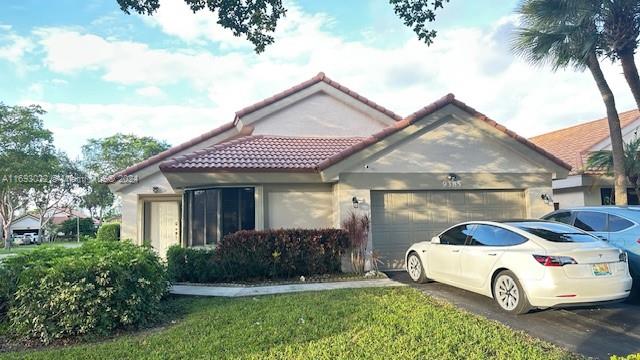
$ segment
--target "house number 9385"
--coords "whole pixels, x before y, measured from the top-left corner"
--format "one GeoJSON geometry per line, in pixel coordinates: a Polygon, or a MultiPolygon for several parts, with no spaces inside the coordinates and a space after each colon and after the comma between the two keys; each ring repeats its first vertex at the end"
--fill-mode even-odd
{"type": "Polygon", "coordinates": [[[462,186],[462,182],[459,180],[443,180],[442,183],[443,187],[448,188],[458,188],[462,186]]]}

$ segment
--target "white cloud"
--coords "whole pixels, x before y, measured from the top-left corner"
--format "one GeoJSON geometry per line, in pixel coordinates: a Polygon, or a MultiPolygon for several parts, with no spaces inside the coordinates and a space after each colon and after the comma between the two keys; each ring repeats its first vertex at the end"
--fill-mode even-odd
{"type": "Polygon", "coordinates": [[[144,97],[162,97],[165,95],[163,91],[159,87],[153,86],[148,86],[136,89],[136,94],[137,94],[144,97]]]}
{"type": "MultiPolygon", "coordinates": [[[[184,1],[163,2],[159,13],[146,21],[167,33],[194,44],[211,41],[236,50],[215,54],[199,47],[174,50],[154,48],[142,43],[110,39],[69,29],[43,28],[34,32],[45,51],[45,63],[51,71],[62,73],[97,71],[105,82],[137,86],[136,94],[147,96],[159,95],[160,87],[169,84],[187,84],[190,92],[207,94],[211,102],[210,108],[195,108],[187,104],[172,108],[115,105],[88,105],[52,104],[55,111],[85,121],[58,133],[63,137],[80,139],[95,130],[94,121],[100,123],[99,134],[126,129],[176,142],[195,136],[219,123],[231,120],[234,111],[281,91],[322,71],[334,79],[398,113],[406,115],[450,92],[466,103],[525,136],[535,134],[604,115],[604,107],[590,75],[569,70],[554,73],[548,68],[535,68],[514,57],[509,51],[508,40],[516,19],[505,17],[489,28],[463,27],[440,30],[434,46],[428,47],[410,35],[393,47],[379,48],[367,42],[349,41],[331,31],[333,19],[324,14],[309,14],[292,5],[275,33],[276,43],[257,56],[248,48],[234,45],[235,39],[225,39],[230,31],[212,28],[212,14],[205,11],[195,16],[180,9],[184,1]],[[82,134],[74,138],[74,131],[82,134]]],[[[603,67],[617,98],[620,111],[633,107],[633,101],[618,66],[604,62],[603,67]]]]}
{"type": "Polygon", "coordinates": [[[55,145],[67,151],[72,158],[76,158],[80,154],[81,146],[90,138],[97,138],[109,136],[119,132],[135,134],[141,136],[150,136],[176,144],[186,141],[204,132],[217,127],[230,119],[216,117],[216,109],[201,107],[167,105],[161,106],[106,104],[40,103],[47,112],[44,118],[46,127],[54,133],[55,145]]]}
{"type": "Polygon", "coordinates": [[[29,68],[25,62],[25,55],[34,49],[34,42],[28,37],[21,36],[15,33],[10,25],[0,25],[0,60],[8,61],[14,64],[18,69],[18,71],[23,72],[29,68]]]}

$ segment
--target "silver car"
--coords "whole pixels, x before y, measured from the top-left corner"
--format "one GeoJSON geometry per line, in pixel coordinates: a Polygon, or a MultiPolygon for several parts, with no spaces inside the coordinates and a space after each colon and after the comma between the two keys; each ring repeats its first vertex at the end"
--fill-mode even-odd
{"type": "Polygon", "coordinates": [[[544,219],[569,224],[585,231],[589,232],[614,246],[626,251],[628,254],[629,265],[632,277],[634,278],[634,292],[640,291],[640,246],[640,207],[634,206],[625,207],[611,206],[595,206],[593,207],[577,207],[557,210],[542,217],[544,219]]]}

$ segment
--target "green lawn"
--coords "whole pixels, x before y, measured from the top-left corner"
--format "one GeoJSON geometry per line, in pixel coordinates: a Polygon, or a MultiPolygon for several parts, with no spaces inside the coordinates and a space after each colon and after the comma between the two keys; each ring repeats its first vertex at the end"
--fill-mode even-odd
{"type": "Polygon", "coordinates": [[[104,342],[46,350],[3,354],[2,358],[15,359],[249,359],[491,359],[572,359],[576,356],[499,324],[470,314],[431,299],[410,288],[386,288],[378,289],[340,290],[323,292],[236,299],[210,298],[181,298],[173,300],[185,313],[174,325],[133,335],[123,336],[104,342]]]}
{"type": "Polygon", "coordinates": [[[55,242],[38,245],[15,245],[8,249],[0,248],[0,255],[9,254],[14,254],[31,251],[37,248],[49,246],[78,246],[79,243],[75,241],[71,242],[55,242]]]}

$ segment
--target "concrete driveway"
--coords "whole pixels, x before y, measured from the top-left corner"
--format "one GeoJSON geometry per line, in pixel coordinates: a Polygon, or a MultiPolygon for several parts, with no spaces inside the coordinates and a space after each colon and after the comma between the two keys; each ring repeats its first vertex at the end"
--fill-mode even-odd
{"type": "Polygon", "coordinates": [[[556,344],[573,352],[596,358],[607,359],[612,355],[626,355],[632,353],[640,352],[640,305],[625,303],[609,305],[602,307],[592,307],[568,309],[550,309],[517,316],[508,315],[500,311],[492,299],[446,285],[438,283],[418,284],[413,283],[405,272],[388,272],[390,278],[408,284],[433,297],[445,300],[471,312],[503,323],[514,329],[522,330],[534,336],[556,344]]]}

